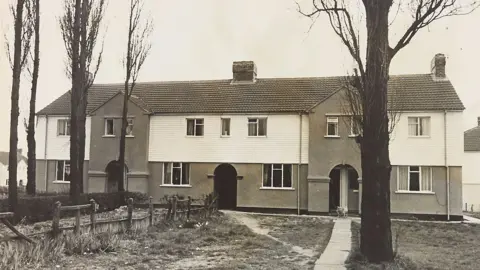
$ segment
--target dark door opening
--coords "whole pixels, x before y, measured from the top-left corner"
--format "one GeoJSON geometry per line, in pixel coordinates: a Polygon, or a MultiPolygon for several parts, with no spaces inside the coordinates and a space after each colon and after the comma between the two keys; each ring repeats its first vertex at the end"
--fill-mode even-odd
{"type": "Polygon", "coordinates": [[[340,169],[334,168],[330,173],[329,178],[330,176],[329,193],[329,208],[331,211],[335,211],[336,209],[340,204],[340,169]]]}
{"type": "Polygon", "coordinates": [[[125,170],[123,171],[121,170],[121,166],[119,162],[115,160],[112,161],[107,164],[105,171],[107,175],[106,192],[117,192],[118,190],[118,180],[121,176],[123,172],[124,174],[124,187],[126,191],[127,189],[127,185],[126,187],[127,180],[127,176],[126,172],[128,172],[128,168],[125,164],[125,170]]]}
{"type": "Polygon", "coordinates": [[[228,164],[221,164],[214,170],[214,190],[218,197],[218,205],[219,209],[228,209],[232,210],[236,208],[237,200],[237,173],[235,169],[232,165],[228,164]]]}

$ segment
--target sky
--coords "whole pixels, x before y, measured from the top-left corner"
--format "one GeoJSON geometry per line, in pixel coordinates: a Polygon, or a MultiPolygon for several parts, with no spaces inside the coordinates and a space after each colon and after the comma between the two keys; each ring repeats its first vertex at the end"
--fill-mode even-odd
{"type": "MultiPolygon", "coordinates": [[[[139,81],[194,80],[227,79],[232,77],[232,61],[252,60],[257,65],[257,77],[299,77],[344,75],[352,69],[353,60],[332,30],[325,16],[321,16],[312,26],[312,21],[299,14],[295,0],[192,0],[175,1],[161,0],[145,0],[145,14],[152,17],[155,27],[151,37],[152,48],[139,76],[139,81]]],[[[475,126],[480,115],[479,75],[480,71],[480,34],[480,9],[467,16],[447,17],[420,31],[410,44],[396,55],[391,64],[390,74],[429,73],[431,60],[436,53],[444,53],[447,57],[446,73],[467,109],[464,113],[464,130],[475,126]]],[[[41,57],[37,101],[37,112],[68,90],[71,84],[65,74],[66,53],[57,19],[61,16],[64,0],[41,1],[41,57]]],[[[104,39],[103,59],[95,83],[118,83],[124,80],[124,70],[122,62],[126,47],[129,0],[109,0],[101,34],[104,39]]],[[[5,51],[5,37],[13,42],[13,25],[8,5],[17,1],[11,0],[1,0],[0,5],[0,106],[0,119],[4,132],[0,133],[0,151],[8,151],[9,141],[10,98],[12,77],[9,63],[5,51]]],[[[26,137],[23,126],[23,119],[28,118],[30,82],[28,76],[23,76],[20,96],[19,147],[26,149],[26,137]]],[[[390,29],[390,42],[392,47],[411,22],[410,12],[403,10],[398,13],[390,29]]],[[[299,5],[307,12],[312,8],[311,0],[298,0],[299,5]]],[[[359,26],[362,44],[365,39],[363,22],[355,19],[355,23],[359,26]]]]}

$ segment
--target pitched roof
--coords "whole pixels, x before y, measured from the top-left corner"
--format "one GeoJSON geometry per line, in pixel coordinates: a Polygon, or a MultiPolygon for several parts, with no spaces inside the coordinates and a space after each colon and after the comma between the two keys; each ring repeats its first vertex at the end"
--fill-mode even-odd
{"type": "MultiPolygon", "coordinates": [[[[0,151],[0,164],[7,166],[9,165],[9,152],[4,151],[0,151]]],[[[17,153],[17,163],[19,163],[23,160],[26,164],[28,160],[25,156],[24,156],[21,154],[17,153]]]]}
{"type": "MultiPolygon", "coordinates": [[[[153,82],[137,83],[134,92],[134,103],[153,113],[254,113],[297,112],[304,111],[326,99],[341,88],[345,82],[345,76],[332,77],[276,78],[258,78],[255,83],[240,83],[232,84],[230,80],[188,81],[153,82]]],[[[448,80],[434,81],[430,74],[416,74],[414,75],[395,75],[390,77],[388,88],[390,94],[395,96],[395,107],[405,111],[428,110],[463,110],[464,107],[453,86],[448,80]]],[[[123,89],[124,84],[93,84],[89,91],[87,112],[91,112],[103,104],[123,89]]],[[[70,93],[68,92],[38,112],[39,115],[55,115],[70,114],[70,93]]]]}
{"type": "Polygon", "coordinates": [[[478,126],[464,132],[464,151],[480,151],[480,126],[478,126]]]}

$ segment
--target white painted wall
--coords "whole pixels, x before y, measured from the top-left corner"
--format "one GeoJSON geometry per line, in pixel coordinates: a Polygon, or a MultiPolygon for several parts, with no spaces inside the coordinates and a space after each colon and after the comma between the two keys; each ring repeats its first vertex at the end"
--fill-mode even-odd
{"type": "MultiPolygon", "coordinates": [[[[444,153],[445,136],[444,131],[444,112],[409,112],[400,114],[399,119],[391,136],[390,147],[390,157],[392,165],[408,165],[445,166],[444,153]],[[431,116],[430,125],[431,137],[408,137],[408,116],[431,116]]],[[[463,149],[464,145],[462,112],[447,112],[447,162],[449,166],[463,166],[463,149]]]]}
{"type": "MultiPolygon", "coordinates": [[[[206,162],[252,163],[298,163],[299,159],[300,135],[300,115],[295,115],[178,115],[174,116],[154,116],[150,117],[149,145],[149,161],[206,162]],[[248,137],[247,117],[268,117],[267,124],[267,137],[248,137]],[[203,137],[186,137],[186,118],[194,118],[204,118],[205,131],[203,137]],[[231,136],[227,138],[221,137],[221,117],[231,117],[231,136]]],[[[308,163],[308,116],[303,116],[302,133],[302,163],[308,163]]]]}
{"type": "MultiPolygon", "coordinates": [[[[45,159],[45,141],[47,144],[46,159],[53,160],[70,160],[70,136],[57,136],[57,124],[59,119],[66,119],[69,117],[51,116],[48,117],[48,126],[46,127],[46,116],[39,116],[37,121],[36,132],[36,153],[37,159],[45,159]],[[47,140],[45,140],[45,128],[47,128],[47,140]]],[[[90,148],[91,119],[91,118],[87,116],[86,123],[86,132],[85,155],[85,160],[89,160],[90,148]]]]}
{"type": "Polygon", "coordinates": [[[464,164],[462,169],[463,187],[463,207],[465,211],[465,202],[467,205],[467,210],[470,211],[473,204],[474,211],[480,211],[480,172],[479,168],[480,164],[480,151],[465,151],[464,154],[464,164]]]}
{"type": "MultiPolygon", "coordinates": [[[[23,179],[23,185],[25,186],[27,182],[27,163],[23,160],[22,160],[18,163],[17,168],[17,183],[19,184],[21,179],[22,181],[23,179]]],[[[1,164],[0,165],[0,186],[8,186],[6,181],[8,178],[8,166],[1,164]]]]}

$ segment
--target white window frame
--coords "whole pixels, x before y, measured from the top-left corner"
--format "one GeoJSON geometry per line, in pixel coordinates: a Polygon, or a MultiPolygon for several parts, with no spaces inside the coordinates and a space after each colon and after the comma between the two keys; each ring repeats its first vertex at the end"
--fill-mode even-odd
{"type": "Polygon", "coordinates": [[[203,137],[205,133],[205,122],[204,118],[187,118],[186,121],[186,136],[191,137],[203,137]],[[189,121],[193,121],[193,125],[194,129],[193,130],[193,134],[191,135],[188,134],[188,125],[189,121]],[[197,126],[203,126],[203,131],[201,135],[197,135],[197,126]],[[201,124],[197,123],[198,120],[201,120],[202,122],[201,124]]]}
{"type": "Polygon", "coordinates": [[[262,185],[261,189],[290,189],[288,190],[294,189],[293,186],[293,164],[280,164],[274,163],[276,164],[263,164],[262,171],[262,185]],[[274,187],[273,184],[273,172],[280,170],[282,171],[281,187],[274,187]],[[284,184],[284,166],[286,165],[290,166],[290,172],[291,186],[289,187],[285,187],[284,184]],[[265,174],[264,174],[266,165],[267,166],[271,166],[270,169],[270,178],[271,176],[270,182],[270,186],[265,186],[265,174]],[[274,168],[275,166],[276,165],[281,165],[281,169],[278,168],[274,168]]]}
{"type": "Polygon", "coordinates": [[[104,121],[104,136],[107,137],[114,137],[115,135],[115,123],[114,118],[105,118],[104,121]],[[112,121],[112,132],[113,132],[112,134],[108,134],[107,131],[107,123],[108,121],[112,121]]]}
{"type": "Polygon", "coordinates": [[[247,133],[248,137],[266,137],[268,133],[268,124],[267,117],[249,117],[247,120],[247,133]],[[250,135],[249,129],[250,125],[255,125],[256,127],[256,135],[250,135]],[[264,121],[265,129],[265,134],[260,135],[260,121],[264,121]]]}
{"type": "Polygon", "coordinates": [[[67,163],[68,161],[68,165],[70,168],[70,161],[68,160],[57,160],[55,166],[55,178],[54,182],[66,183],[70,183],[70,181],[63,179],[58,179],[58,170],[59,162],[63,162],[63,171],[62,175],[64,179],[65,177],[65,172],[67,163]]]}
{"type": "Polygon", "coordinates": [[[230,137],[231,135],[231,118],[226,117],[222,117],[221,120],[221,137],[230,137]],[[225,122],[223,121],[228,121],[228,134],[224,134],[224,126],[225,122]]]}
{"type": "Polygon", "coordinates": [[[134,118],[130,118],[132,117],[128,118],[127,119],[126,136],[129,137],[134,137],[133,131],[134,127],[134,118]],[[128,130],[131,125],[130,133],[129,134],[128,130]]]}
{"type": "Polygon", "coordinates": [[[411,137],[430,137],[431,129],[431,117],[429,116],[409,116],[407,119],[407,124],[408,130],[407,128],[408,136],[411,137]],[[416,119],[416,124],[415,122],[416,128],[416,134],[410,134],[410,119],[416,119]],[[428,127],[429,134],[420,134],[421,131],[425,131],[425,127],[422,127],[422,119],[428,119],[427,123],[428,127]]]}
{"type": "Polygon", "coordinates": [[[70,126],[71,124],[70,119],[58,119],[57,122],[57,136],[70,136],[70,126]],[[61,124],[63,129],[64,133],[65,134],[61,134],[60,131],[60,126],[61,124]]]}
{"type": "Polygon", "coordinates": [[[162,178],[162,186],[177,187],[191,187],[191,183],[190,174],[191,176],[190,169],[190,163],[178,162],[165,162],[163,165],[163,167],[162,172],[163,170],[162,178]],[[173,181],[173,170],[175,169],[180,169],[180,184],[174,184],[173,181]],[[171,168],[170,179],[170,183],[165,183],[165,173],[166,175],[165,168],[166,170],[165,165],[170,166],[171,168]],[[188,173],[187,177],[188,183],[186,184],[182,183],[184,168],[185,165],[188,166],[188,173]],[[178,167],[174,167],[174,166],[175,163],[177,163],[181,165],[178,167]]]}
{"type": "Polygon", "coordinates": [[[339,134],[339,124],[338,117],[332,117],[328,116],[326,120],[327,123],[326,128],[326,133],[325,137],[340,137],[339,134]],[[329,130],[328,125],[332,123],[335,124],[335,135],[329,134],[329,130]]]}
{"type": "Polygon", "coordinates": [[[415,166],[411,165],[413,166],[397,166],[397,192],[402,193],[433,193],[433,167],[431,166],[415,166]],[[421,190],[417,191],[410,190],[410,177],[411,173],[418,173],[419,175],[419,185],[420,189],[421,190]],[[402,189],[400,189],[400,167],[407,167],[407,188],[406,190],[402,189]],[[430,187],[430,190],[422,190],[422,178],[422,170],[424,169],[428,169],[430,176],[429,180],[430,182],[428,186],[430,187]],[[415,171],[411,170],[411,167],[418,167],[418,171],[415,171]]]}

